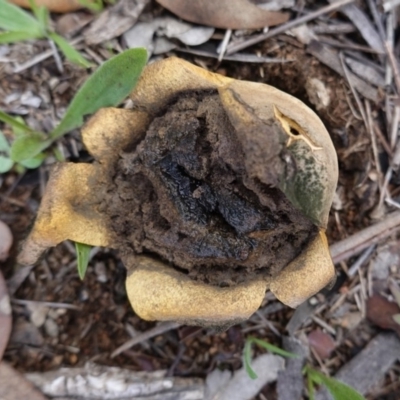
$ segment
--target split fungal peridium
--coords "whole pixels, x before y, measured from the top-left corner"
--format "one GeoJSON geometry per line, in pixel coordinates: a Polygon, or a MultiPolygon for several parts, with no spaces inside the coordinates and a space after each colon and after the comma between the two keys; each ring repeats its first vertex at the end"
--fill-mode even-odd
{"type": "Polygon", "coordinates": [[[104,108],[98,111],[82,129],[82,140],[95,161],[91,163],[59,163],[53,169],[34,226],[23,246],[19,259],[23,263],[34,263],[45,249],[66,240],[117,249],[128,271],[126,282],[127,294],[135,312],[146,320],[174,320],[189,324],[226,326],[249,318],[259,307],[267,290],[271,290],[279,300],[294,308],[327,285],[335,277],[325,233],[329,212],[338,178],[337,157],[328,133],[317,115],[299,100],[268,85],[236,80],[206,71],[178,58],[169,58],[147,66],[131,96],[133,109],[104,108]]]}

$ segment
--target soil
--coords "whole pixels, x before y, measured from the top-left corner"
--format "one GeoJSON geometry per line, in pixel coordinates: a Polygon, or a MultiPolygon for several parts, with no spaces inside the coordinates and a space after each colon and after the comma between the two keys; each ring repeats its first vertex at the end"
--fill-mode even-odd
{"type": "Polygon", "coordinates": [[[270,182],[265,182],[265,172],[260,176],[261,167],[254,171],[246,170],[245,158],[251,157],[253,165],[263,165],[265,171],[275,171],[278,167],[285,168],[284,158],[286,153],[285,140],[279,141],[280,127],[274,122],[246,131],[245,136],[261,146],[267,141],[266,151],[270,153],[264,159],[265,152],[246,153],[235,129],[229,121],[216,92],[190,92],[181,94],[150,125],[143,141],[132,151],[124,152],[111,175],[111,184],[106,199],[109,221],[118,238],[118,248],[123,254],[128,252],[156,254],[173,265],[187,271],[193,279],[221,286],[229,286],[252,278],[256,275],[275,275],[294,259],[317,233],[318,229],[310,220],[293,207],[282,192],[273,186],[276,176],[269,176],[270,182]]]}

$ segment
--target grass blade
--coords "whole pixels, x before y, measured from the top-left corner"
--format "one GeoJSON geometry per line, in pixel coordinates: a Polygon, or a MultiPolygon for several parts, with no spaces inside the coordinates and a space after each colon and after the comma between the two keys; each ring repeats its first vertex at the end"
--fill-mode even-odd
{"type": "Polygon", "coordinates": [[[246,372],[251,379],[256,379],[259,377],[258,376],[252,368],[251,365],[251,357],[252,359],[251,348],[252,344],[251,340],[246,340],[243,352],[243,362],[246,372]]]}
{"type": "Polygon", "coordinates": [[[85,68],[89,68],[94,66],[87,60],[76,50],[62,37],[55,33],[49,33],[49,37],[53,40],[63,53],[68,60],[76,64],[85,68]]]}
{"type": "Polygon", "coordinates": [[[272,353],[280,355],[284,357],[293,358],[297,358],[298,356],[297,354],[289,352],[286,351],[263,340],[252,337],[249,337],[248,340],[267,350],[272,353]]]}
{"type": "Polygon", "coordinates": [[[6,113],[0,110],[0,121],[1,121],[9,125],[13,128],[27,133],[34,134],[38,133],[23,123],[12,117],[6,113]]]}
{"type": "Polygon", "coordinates": [[[75,247],[77,255],[77,263],[78,273],[81,280],[83,280],[85,276],[87,269],[89,261],[90,252],[92,248],[92,246],[85,244],[77,242],[75,242],[75,247]]]}
{"type": "Polygon", "coordinates": [[[11,159],[18,163],[22,163],[33,158],[37,156],[48,147],[51,145],[52,141],[48,139],[44,140],[42,134],[33,134],[28,136],[26,135],[16,138],[11,147],[11,159]]]}
{"type": "Polygon", "coordinates": [[[319,385],[324,385],[328,390],[331,394],[334,400],[365,400],[367,399],[354,389],[347,385],[333,378],[331,378],[312,368],[308,367],[305,369],[309,379],[310,379],[315,383],[319,385]]]}
{"type": "Polygon", "coordinates": [[[8,31],[13,31],[30,33],[32,38],[44,36],[44,33],[39,22],[28,13],[21,9],[21,8],[14,5],[5,0],[0,0],[0,29],[8,31]]]}
{"type": "Polygon", "coordinates": [[[37,6],[34,0],[29,0],[29,3],[31,8],[43,31],[46,31],[48,27],[49,17],[49,12],[47,8],[43,6],[37,6]]]}
{"type": "Polygon", "coordinates": [[[51,139],[56,139],[66,133],[82,125],[84,116],[91,114],[103,107],[116,106],[129,94],[135,85],[147,61],[147,54],[146,50],[142,48],[126,50],[125,51],[107,61],[94,72],[81,87],[68,108],[64,117],[60,123],[51,134],[51,139]]]}
{"type": "Polygon", "coordinates": [[[0,44],[1,44],[13,43],[32,39],[36,38],[30,32],[18,31],[10,31],[8,32],[0,32],[0,44]]]}
{"type": "Polygon", "coordinates": [[[7,172],[13,167],[14,162],[10,159],[9,155],[10,151],[10,146],[5,136],[1,130],[0,133],[0,174],[7,172]]]}

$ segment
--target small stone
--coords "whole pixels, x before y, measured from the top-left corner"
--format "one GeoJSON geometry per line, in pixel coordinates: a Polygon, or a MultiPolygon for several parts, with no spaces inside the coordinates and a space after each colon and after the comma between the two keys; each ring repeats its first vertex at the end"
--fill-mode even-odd
{"type": "Polygon", "coordinates": [[[97,281],[103,283],[107,282],[108,280],[107,275],[107,271],[106,266],[104,262],[97,262],[95,265],[95,272],[97,276],[97,281]]]}
{"type": "Polygon", "coordinates": [[[322,81],[316,78],[309,78],[306,82],[305,88],[310,101],[316,108],[318,110],[326,108],[330,103],[330,92],[329,90],[322,81]]]}
{"type": "Polygon", "coordinates": [[[49,318],[47,318],[44,324],[44,327],[47,335],[54,338],[58,337],[59,333],[59,328],[57,324],[53,319],[49,318]]]}
{"type": "Polygon", "coordinates": [[[27,305],[27,309],[31,312],[30,316],[30,320],[33,324],[34,325],[39,328],[43,325],[46,319],[49,310],[48,307],[41,305],[43,304],[37,303],[31,303],[27,305]]]}

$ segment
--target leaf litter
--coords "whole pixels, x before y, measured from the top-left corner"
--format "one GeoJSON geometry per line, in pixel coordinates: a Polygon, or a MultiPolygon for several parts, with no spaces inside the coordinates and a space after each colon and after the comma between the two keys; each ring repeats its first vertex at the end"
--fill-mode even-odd
{"type": "MultiPolygon", "coordinates": [[[[383,50],[398,58],[396,43],[388,25],[383,39],[373,11],[366,4],[354,6],[369,22],[362,27],[355,20],[354,14],[342,11],[309,20],[306,25],[321,45],[306,47],[299,35],[291,36],[271,30],[266,41],[254,47],[247,47],[246,52],[254,57],[274,57],[294,62],[256,65],[224,61],[220,64],[199,54],[186,57],[202,66],[229,76],[269,83],[312,104],[311,97],[305,90],[308,77],[319,79],[330,96],[330,103],[318,112],[331,133],[339,156],[341,175],[338,190],[342,206],[332,211],[328,231],[329,240],[331,244],[376,225],[371,213],[382,197],[383,216],[394,211],[400,199],[399,183],[395,167],[383,192],[381,172],[392,162],[397,140],[398,122],[395,117],[397,94],[389,57],[382,57],[383,50]],[[371,131],[376,143],[379,166],[371,151],[371,131]],[[382,76],[388,89],[382,91],[382,76]],[[371,101],[369,110],[365,105],[365,98],[371,101]],[[360,62],[370,67],[359,70],[360,62]],[[357,103],[352,88],[361,100],[357,103]]],[[[53,315],[59,330],[58,338],[50,336],[41,325],[38,329],[44,342],[34,347],[15,342],[6,349],[5,358],[21,371],[33,371],[54,369],[61,365],[76,365],[101,352],[99,362],[109,363],[108,354],[129,340],[133,331],[145,333],[155,326],[132,315],[124,293],[124,269],[112,253],[99,251],[92,260],[104,263],[107,283],[98,282],[93,265],[89,265],[85,281],[80,283],[76,270],[74,250],[68,243],[53,250],[33,269],[29,269],[24,282],[19,281],[14,298],[75,304],[83,308],[53,315]],[[44,346],[51,346],[50,354],[44,346]]],[[[309,334],[317,329],[334,338],[336,348],[329,358],[320,360],[323,370],[339,377],[361,364],[365,346],[397,346],[397,338],[379,335],[379,328],[367,322],[368,306],[367,299],[377,293],[393,306],[394,297],[389,288],[389,277],[399,282],[398,262],[395,257],[383,256],[387,240],[380,231],[376,238],[380,243],[367,258],[356,264],[356,253],[351,250],[337,266],[338,280],[334,290],[317,295],[311,300],[313,307],[308,310],[296,335],[309,334]],[[358,316],[357,324],[346,322],[351,316],[358,316]],[[348,274],[352,267],[355,273],[348,274]]],[[[254,315],[244,326],[230,328],[227,332],[219,333],[200,329],[189,332],[187,327],[174,327],[125,351],[116,357],[113,362],[138,370],[170,369],[172,375],[205,376],[205,372],[219,367],[237,370],[241,367],[241,347],[247,332],[281,346],[281,342],[270,326],[281,335],[294,312],[279,305],[268,293],[258,316],[254,315]]],[[[0,75],[0,99],[13,95],[16,100],[8,104],[0,100],[0,108],[8,112],[22,110],[25,119],[35,130],[50,131],[65,110],[75,90],[87,76],[87,72],[69,64],[64,65],[64,75],[57,72],[51,51],[43,60],[34,57],[46,55],[47,44],[39,41],[2,47],[0,75]],[[42,99],[40,107],[35,109],[34,103],[23,105],[15,94],[28,92],[42,99]],[[30,66],[13,75],[13,69],[26,63],[30,66]]],[[[14,171],[0,177],[0,218],[12,228],[17,242],[21,240],[35,212],[50,164],[55,160],[51,156],[40,169],[28,172],[20,177],[14,171]]],[[[393,352],[386,360],[380,373],[369,376],[370,384],[359,389],[371,392],[371,398],[381,398],[388,393],[399,394],[397,356],[393,352]]],[[[73,40],[81,40],[80,49],[95,62],[103,61],[126,45],[114,36],[106,46],[82,43],[82,31],[89,39],[90,22],[70,35],[73,40]]],[[[87,156],[77,133],[72,132],[56,144],[66,159],[81,160],[87,156]]],[[[228,48],[230,53],[239,42],[243,45],[260,34],[266,37],[269,33],[233,31],[228,48]]],[[[145,22],[166,15],[160,6],[146,9],[139,20],[145,22]]],[[[23,320],[29,315],[26,305],[11,303],[15,315],[23,320]]],[[[322,9],[327,4],[306,2],[306,16],[322,9]]],[[[216,30],[208,41],[216,47],[222,42],[225,32],[216,30]]],[[[12,278],[14,274],[10,260],[4,263],[2,269],[6,278],[12,278]]],[[[382,24],[393,10],[385,4],[388,14],[378,14],[382,24]]],[[[395,225],[387,232],[397,246],[395,225]]],[[[383,361],[374,351],[367,360],[383,361]]],[[[12,134],[8,127],[0,126],[8,138],[12,134]]],[[[268,395],[272,387],[268,384],[260,393],[268,395]]],[[[33,332],[31,327],[18,323],[27,332],[33,332]]],[[[181,45],[174,39],[167,38],[170,43],[181,45]]],[[[128,29],[135,25],[130,16],[128,29]]],[[[92,29],[92,37],[101,37],[92,29]]]]}

